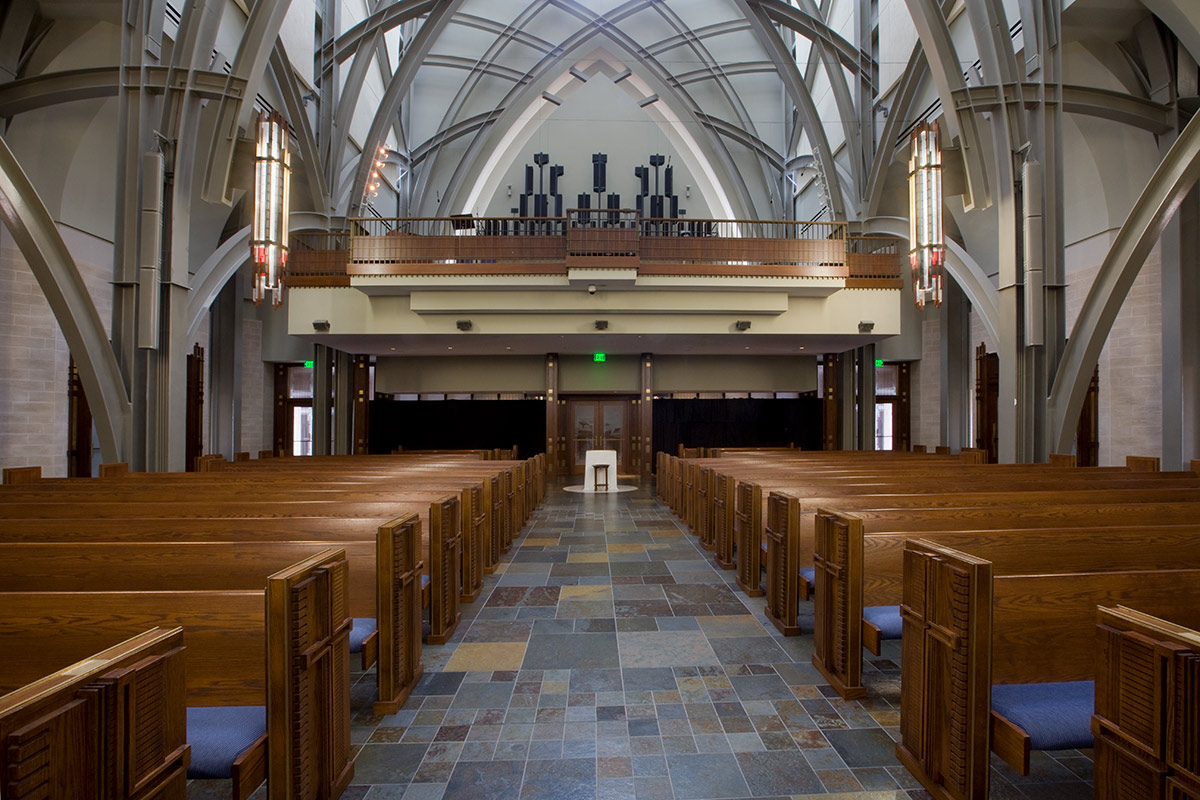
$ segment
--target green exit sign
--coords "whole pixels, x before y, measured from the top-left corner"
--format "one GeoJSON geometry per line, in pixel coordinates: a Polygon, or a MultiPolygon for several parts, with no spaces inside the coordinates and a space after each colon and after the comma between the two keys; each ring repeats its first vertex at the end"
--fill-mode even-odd
{"type": "Polygon", "coordinates": [[[606,353],[594,353],[594,362],[606,362],[606,353]]]}
{"type": "Polygon", "coordinates": [[[308,360],[304,361],[304,368],[308,369],[312,369],[314,366],[314,361],[312,360],[308,360]]]}
{"type": "Polygon", "coordinates": [[[875,367],[880,367],[884,366],[884,360],[882,359],[876,359],[875,362],[875,367]]]}

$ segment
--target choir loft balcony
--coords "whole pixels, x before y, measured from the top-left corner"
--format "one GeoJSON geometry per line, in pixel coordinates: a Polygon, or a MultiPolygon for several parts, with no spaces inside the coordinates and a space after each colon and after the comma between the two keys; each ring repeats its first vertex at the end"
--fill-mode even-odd
{"type": "Polygon", "coordinates": [[[401,293],[412,287],[512,284],[528,288],[588,285],[598,281],[629,287],[708,286],[725,288],[788,287],[793,293],[826,295],[839,289],[900,289],[904,257],[898,239],[848,235],[846,223],[642,218],[630,210],[572,210],[560,218],[357,218],[349,220],[349,230],[341,233],[301,233],[293,236],[288,281],[292,287],[351,286],[371,294],[401,293]]]}
{"type": "Polygon", "coordinates": [[[905,244],[896,238],[851,236],[846,223],[642,218],[635,211],[583,209],[555,218],[351,218],[346,232],[293,235],[287,276],[289,333],[358,353],[391,353],[396,347],[506,353],[548,347],[563,353],[569,348],[667,352],[812,352],[837,352],[899,334],[905,244]],[[314,331],[314,319],[329,323],[314,331]]]}

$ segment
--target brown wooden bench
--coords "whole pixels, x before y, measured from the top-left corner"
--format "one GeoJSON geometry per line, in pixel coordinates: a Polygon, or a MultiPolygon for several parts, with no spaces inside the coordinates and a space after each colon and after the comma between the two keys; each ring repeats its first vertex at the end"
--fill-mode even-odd
{"type": "MultiPolygon", "coordinates": [[[[167,589],[179,582],[185,588],[248,589],[270,564],[291,563],[303,554],[333,546],[346,549],[351,567],[350,606],[352,617],[376,619],[376,631],[363,642],[362,660],[364,669],[378,659],[379,713],[393,713],[408,697],[420,676],[423,546],[420,519],[411,513],[379,525],[372,519],[152,519],[70,520],[20,520],[7,523],[0,540],[0,585],[12,589],[36,589],[38,580],[54,580],[73,591],[135,586],[146,589],[167,589]],[[203,558],[192,555],[198,551],[211,554],[203,558]]],[[[431,545],[443,553],[443,562],[453,564],[456,498],[446,497],[445,504],[430,511],[435,526],[431,545]]],[[[439,635],[449,636],[460,616],[456,594],[432,593],[431,621],[439,635]]]]}
{"type": "MultiPolygon", "coordinates": [[[[1024,728],[993,710],[993,685],[1020,687],[1095,679],[1098,604],[1125,603],[1167,618],[1195,616],[1200,606],[1200,568],[1071,572],[1069,563],[1053,574],[995,574],[988,559],[922,540],[910,540],[906,546],[904,595],[901,607],[904,624],[899,759],[934,796],[966,800],[987,797],[991,749],[1017,769],[1027,768],[1029,748],[1038,746],[1039,726],[1024,722],[1024,728]]],[[[1107,550],[1117,559],[1122,555],[1120,548],[1107,550]]],[[[1049,707],[1043,702],[1034,715],[1049,707]]]]}
{"type": "MultiPolygon", "coordinates": [[[[108,531],[125,526],[130,519],[157,521],[165,533],[186,529],[194,532],[217,520],[281,520],[270,528],[277,531],[280,524],[295,524],[295,531],[284,536],[288,540],[311,538],[313,530],[345,530],[345,526],[317,521],[345,518],[370,520],[370,527],[349,534],[359,541],[373,536],[375,530],[398,514],[417,513],[422,514],[423,552],[428,553],[429,599],[431,623],[430,644],[442,644],[451,637],[460,619],[462,553],[463,541],[459,497],[446,496],[434,501],[414,504],[392,503],[359,503],[343,504],[319,501],[199,503],[184,505],[174,502],[106,502],[48,505],[37,503],[0,503],[0,519],[4,520],[0,537],[9,541],[45,541],[72,529],[92,528],[108,519],[112,524],[101,524],[108,531]]],[[[153,522],[140,528],[155,527],[153,522]]],[[[320,532],[318,540],[328,535],[320,532]]]]}
{"type": "MultiPolygon", "coordinates": [[[[915,509],[912,516],[930,520],[929,524],[945,529],[944,518],[958,516],[965,520],[974,520],[990,513],[979,509],[994,507],[1020,508],[1035,514],[1042,505],[1092,505],[1100,513],[1119,512],[1123,506],[1147,502],[1188,505],[1200,500],[1200,492],[1165,473],[1169,477],[1160,485],[1155,478],[1147,478],[1149,488],[1134,488],[1123,479],[1112,485],[1102,478],[1093,484],[1096,488],[1071,490],[1066,481],[1057,489],[1009,489],[996,485],[992,491],[970,491],[961,484],[957,493],[951,485],[941,493],[907,494],[853,494],[820,496],[801,496],[788,492],[772,492],[782,498],[773,513],[769,508],[763,515],[763,541],[758,550],[764,550],[764,563],[777,565],[790,558],[800,570],[815,562],[815,533],[813,512],[819,506],[865,514],[888,514],[905,509],[915,509]],[[771,550],[783,546],[797,550],[774,555],[771,550]],[[1152,488],[1171,484],[1182,488],[1152,488]],[[789,509],[799,509],[799,517],[789,513],[789,509]],[[794,498],[798,503],[791,506],[786,498],[794,498]]],[[[786,604],[787,597],[807,597],[810,587],[807,577],[775,573],[768,569],[768,604],[778,624],[791,625],[791,606],[786,604]],[[797,581],[795,589],[788,584],[797,581]]],[[[978,523],[971,521],[953,527],[977,527],[978,523]]],[[[748,553],[753,544],[743,545],[748,553]]]]}
{"type": "Polygon", "coordinates": [[[781,629],[795,634],[794,612],[782,615],[778,606],[792,607],[795,599],[809,596],[809,560],[803,553],[785,553],[773,559],[768,549],[779,542],[780,531],[767,532],[769,489],[787,487],[814,503],[840,504],[839,497],[848,494],[856,497],[888,491],[910,493],[915,483],[927,492],[950,493],[975,487],[1019,489],[1044,486],[1048,477],[1053,476],[1055,486],[1063,490],[1101,485],[1110,489],[1167,486],[1200,487],[1191,473],[1172,473],[1150,479],[1130,472],[1129,468],[1094,468],[1065,471],[1045,466],[1003,465],[968,468],[939,457],[918,460],[881,453],[878,458],[838,453],[819,458],[807,453],[805,458],[760,458],[738,464],[732,475],[717,471],[721,459],[679,462],[678,473],[697,477],[681,481],[686,491],[680,500],[689,525],[698,525],[702,545],[712,550],[720,568],[737,569],[737,585],[753,597],[761,594],[761,571],[766,561],[775,566],[768,573],[768,584],[774,575],[778,590],[770,614],[781,629]],[[792,556],[797,568],[807,570],[795,588],[777,567],[792,556]],[[770,481],[755,482],[744,477],[748,475],[770,475],[770,481]],[[730,494],[736,499],[731,510],[726,504],[730,494]],[[801,464],[804,471],[791,472],[801,464]],[[713,510],[698,507],[703,502],[713,510]]]}
{"type": "MultiPolygon", "coordinates": [[[[862,647],[878,655],[883,633],[867,610],[875,611],[880,619],[890,619],[886,609],[899,605],[903,589],[903,555],[905,542],[918,537],[954,548],[986,553],[999,570],[1023,568],[1044,573],[1069,563],[1076,570],[1105,571],[1116,548],[1123,547],[1131,553],[1121,562],[1131,568],[1151,568],[1194,562],[1200,567],[1200,522],[1155,526],[1156,505],[1126,508],[1127,514],[1149,520],[1139,525],[1112,527],[1109,519],[1090,513],[1087,507],[1056,506],[1053,519],[1057,524],[1039,528],[1026,526],[1020,508],[1001,511],[986,518],[987,529],[928,531],[870,531],[858,515],[821,510],[816,515],[817,556],[816,589],[813,608],[815,625],[813,662],[844,697],[861,697],[866,693],[862,683],[862,647]]],[[[903,526],[917,512],[898,512],[896,524],[903,526]]]]}
{"type": "Polygon", "coordinates": [[[1184,624],[1120,606],[1098,609],[1099,650],[1095,690],[1095,711],[1093,719],[1096,800],[1121,800],[1126,797],[1200,798],[1200,633],[1197,613],[1184,624]]]}
{"type": "Polygon", "coordinates": [[[259,591],[139,591],[83,592],[51,591],[0,593],[0,692],[17,688],[154,625],[183,628],[186,647],[186,696],[189,707],[266,706],[266,732],[234,764],[234,795],[246,798],[267,775],[270,800],[300,797],[338,797],[354,776],[350,742],[348,568],[343,550],[327,550],[271,575],[259,591]]]}
{"type": "Polygon", "coordinates": [[[186,792],[186,769],[191,757],[186,738],[186,706],[184,694],[184,654],[182,630],[154,628],[86,657],[0,697],[0,796],[14,800],[55,797],[124,800],[147,797],[182,798],[186,792]]]}
{"type": "Polygon", "coordinates": [[[459,494],[464,522],[461,568],[461,600],[472,603],[481,591],[485,567],[492,562],[491,530],[495,514],[492,501],[493,482],[467,484],[468,479],[448,480],[441,475],[410,482],[403,490],[361,483],[300,482],[297,478],[277,474],[260,481],[229,479],[222,473],[183,474],[181,479],[70,480],[0,487],[0,504],[66,504],[70,506],[120,501],[140,507],[143,503],[196,505],[197,498],[202,498],[205,505],[254,501],[264,503],[280,501],[327,503],[335,515],[340,504],[373,503],[398,503],[396,513],[412,508],[414,503],[428,502],[451,491],[459,494]]]}

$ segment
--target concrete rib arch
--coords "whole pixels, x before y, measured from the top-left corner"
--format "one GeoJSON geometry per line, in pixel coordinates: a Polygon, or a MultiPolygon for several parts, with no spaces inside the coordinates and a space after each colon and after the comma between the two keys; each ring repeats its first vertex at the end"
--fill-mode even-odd
{"type": "Polygon", "coordinates": [[[1115,320],[1142,265],[1185,195],[1200,178],[1200,118],[1199,114],[1187,124],[1134,204],[1110,248],[1088,293],[1064,350],[1047,402],[1048,444],[1059,452],[1069,452],[1073,445],[1076,425],[1091,376],[1115,320]]]}
{"type": "Polygon", "coordinates": [[[131,405],[117,361],[98,313],[76,264],[44,204],[5,141],[0,137],[0,218],[9,230],[48,302],[78,367],[82,383],[90,403],[103,457],[106,461],[122,461],[129,455],[131,405]]]}

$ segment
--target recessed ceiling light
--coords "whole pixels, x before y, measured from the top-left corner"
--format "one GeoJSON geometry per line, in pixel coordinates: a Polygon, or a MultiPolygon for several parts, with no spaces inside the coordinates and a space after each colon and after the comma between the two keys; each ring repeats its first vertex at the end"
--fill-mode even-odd
{"type": "Polygon", "coordinates": [[[394,346],[390,348],[391,351],[395,351],[397,349],[394,346]]]}
{"type": "Polygon", "coordinates": [[[749,350],[750,348],[749,346],[745,346],[744,348],[745,350],[749,350]]]}
{"type": "Polygon", "coordinates": [[[453,350],[453,346],[448,346],[447,349],[449,350],[453,350]]]}
{"type": "Polygon", "coordinates": [[[506,346],[505,350],[510,350],[512,349],[511,346],[506,346]]]}

